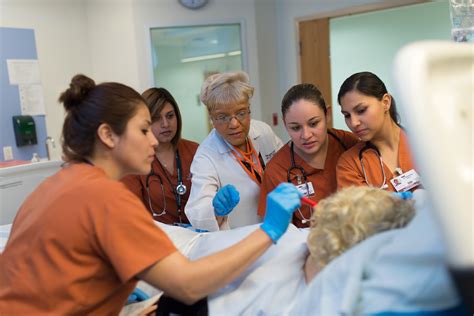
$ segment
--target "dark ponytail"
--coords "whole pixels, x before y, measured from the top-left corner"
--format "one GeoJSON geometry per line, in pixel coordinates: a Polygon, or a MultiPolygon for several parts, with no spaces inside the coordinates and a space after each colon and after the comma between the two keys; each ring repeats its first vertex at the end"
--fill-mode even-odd
{"type": "MultiPolygon", "coordinates": [[[[338,95],[338,102],[341,106],[341,100],[344,95],[351,91],[355,90],[365,95],[375,97],[380,101],[386,93],[388,94],[386,87],[382,80],[377,76],[370,72],[360,72],[352,75],[344,81],[340,88],[338,95]]],[[[395,99],[391,95],[391,104],[389,112],[392,119],[396,124],[400,126],[400,118],[397,111],[395,99]]]]}

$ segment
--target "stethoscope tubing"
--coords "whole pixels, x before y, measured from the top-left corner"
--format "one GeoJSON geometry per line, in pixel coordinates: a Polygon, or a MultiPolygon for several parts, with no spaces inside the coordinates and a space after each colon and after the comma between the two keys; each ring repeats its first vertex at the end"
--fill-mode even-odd
{"type": "Polygon", "coordinates": [[[164,190],[164,185],[162,179],[158,174],[154,173],[153,169],[153,167],[148,175],[147,174],[145,185],[146,193],[147,191],[148,203],[149,209],[154,217],[158,217],[163,215],[166,214],[166,200],[164,190]],[[157,213],[152,206],[150,190],[149,185],[151,176],[156,176],[159,180],[160,181],[160,185],[163,197],[163,208],[160,213],[157,213]]]}
{"type": "Polygon", "coordinates": [[[367,185],[372,186],[372,185],[368,180],[365,167],[363,160],[363,156],[364,152],[371,150],[373,150],[376,154],[378,158],[380,165],[383,177],[382,185],[378,188],[382,189],[386,189],[388,187],[386,174],[385,171],[381,154],[379,150],[375,145],[368,141],[367,141],[364,146],[359,151],[358,156],[361,166],[362,172],[364,177],[364,181],[365,181],[367,185]]]}
{"type": "MultiPolygon", "coordinates": [[[[295,162],[294,151],[294,144],[292,141],[290,144],[290,155],[291,165],[289,169],[287,171],[287,182],[292,184],[291,179],[291,173],[293,170],[297,170],[301,173],[304,183],[306,187],[306,192],[310,193],[309,192],[309,186],[307,180],[307,175],[305,170],[302,166],[298,165],[297,166],[295,162]]],[[[301,217],[301,220],[302,224],[305,224],[311,220],[307,218],[302,213],[300,206],[297,210],[301,217]]],[[[301,184],[300,181],[299,177],[297,175],[297,180],[299,186],[301,184]]],[[[310,219],[312,215],[312,209],[310,209],[310,215],[311,213],[310,219]]]]}
{"type": "MultiPolygon", "coordinates": [[[[291,165],[287,172],[287,182],[291,184],[291,171],[297,170],[301,173],[304,183],[306,187],[306,191],[309,195],[309,187],[307,179],[307,174],[304,168],[300,165],[296,165],[295,161],[294,152],[294,143],[290,140],[290,155],[291,165]]],[[[327,133],[335,139],[341,146],[344,150],[348,150],[346,146],[339,137],[332,132],[333,131],[328,130],[327,133]]],[[[298,211],[301,217],[301,222],[304,224],[310,221],[310,219],[305,218],[300,208],[297,208],[298,211]]],[[[315,206],[317,204],[311,200],[307,198],[304,198],[307,202],[304,204],[311,205],[313,202],[315,206]]],[[[297,175],[297,181],[299,186],[301,184],[297,175]]],[[[312,216],[312,205],[311,210],[311,218],[312,216]]]]}
{"type": "MultiPolygon", "coordinates": [[[[145,185],[148,197],[149,206],[153,216],[163,216],[166,212],[166,199],[164,191],[164,186],[163,181],[160,175],[154,172],[153,167],[152,167],[150,172],[147,176],[145,185]],[[151,176],[156,176],[159,178],[160,184],[162,190],[164,207],[160,213],[156,213],[153,209],[151,203],[151,199],[149,187],[149,180],[151,176]]],[[[178,183],[175,189],[171,189],[174,194],[178,212],[179,222],[182,223],[181,211],[182,205],[182,196],[186,193],[187,189],[183,183],[182,176],[182,167],[179,152],[180,151],[176,150],[175,158],[177,170],[178,183]]],[[[172,188],[174,188],[172,184],[171,179],[167,176],[166,171],[161,163],[157,160],[165,175],[172,188]]]]}
{"type": "MultiPolygon", "coordinates": [[[[291,164],[290,168],[287,169],[287,182],[290,183],[291,183],[291,172],[295,170],[299,171],[301,174],[304,182],[307,183],[307,175],[305,170],[302,166],[298,165],[297,166],[295,162],[294,151],[294,144],[292,141],[290,144],[290,156],[291,164]]],[[[302,183],[297,183],[300,184],[302,183]]]]}

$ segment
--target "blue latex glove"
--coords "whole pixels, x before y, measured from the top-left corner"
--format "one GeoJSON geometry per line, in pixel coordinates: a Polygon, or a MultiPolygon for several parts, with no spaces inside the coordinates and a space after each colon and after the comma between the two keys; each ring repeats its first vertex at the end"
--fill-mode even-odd
{"type": "Polygon", "coordinates": [[[409,191],[405,191],[407,192],[394,192],[393,194],[397,197],[404,200],[409,200],[413,198],[413,193],[409,191]]]}
{"type": "Polygon", "coordinates": [[[229,214],[240,201],[240,197],[239,193],[236,188],[232,185],[228,184],[221,188],[216,194],[212,202],[215,212],[216,216],[225,216],[229,214]]]}
{"type": "Polygon", "coordinates": [[[260,227],[272,240],[275,244],[281,236],[285,233],[292,218],[293,213],[297,208],[301,206],[301,201],[302,193],[293,185],[289,183],[282,183],[275,188],[272,192],[267,195],[266,204],[266,213],[264,221],[260,227]]]}
{"type": "Polygon", "coordinates": [[[199,229],[192,227],[192,225],[188,223],[175,223],[172,225],[188,229],[195,232],[201,233],[206,232],[210,232],[207,230],[203,229],[199,229]]]}
{"type": "Polygon", "coordinates": [[[130,295],[127,300],[126,305],[129,304],[138,302],[146,300],[150,298],[147,294],[140,289],[139,288],[135,288],[133,292],[130,295]]]}

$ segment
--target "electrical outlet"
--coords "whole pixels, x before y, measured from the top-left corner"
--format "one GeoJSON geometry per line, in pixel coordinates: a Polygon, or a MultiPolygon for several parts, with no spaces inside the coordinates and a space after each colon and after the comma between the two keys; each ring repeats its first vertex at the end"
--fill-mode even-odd
{"type": "Polygon", "coordinates": [[[10,146],[4,146],[3,149],[3,153],[4,159],[5,161],[9,160],[13,160],[13,156],[12,147],[10,146]]]}

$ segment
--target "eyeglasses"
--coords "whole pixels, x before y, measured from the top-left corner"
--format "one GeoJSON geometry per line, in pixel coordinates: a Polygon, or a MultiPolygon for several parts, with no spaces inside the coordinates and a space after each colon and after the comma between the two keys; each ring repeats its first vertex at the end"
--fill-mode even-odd
{"type": "Polygon", "coordinates": [[[229,124],[233,118],[235,118],[240,122],[241,122],[248,118],[251,112],[250,109],[245,109],[247,110],[242,110],[233,115],[220,114],[212,118],[215,123],[222,124],[229,124]]]}

